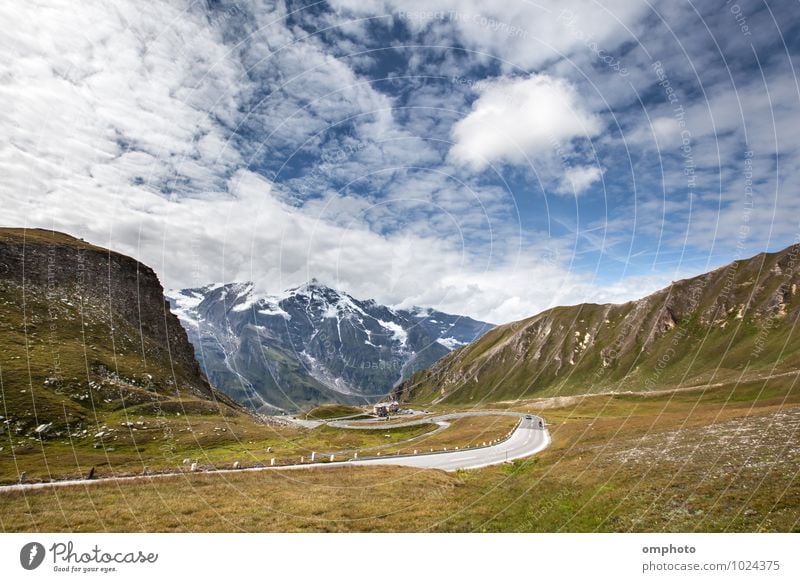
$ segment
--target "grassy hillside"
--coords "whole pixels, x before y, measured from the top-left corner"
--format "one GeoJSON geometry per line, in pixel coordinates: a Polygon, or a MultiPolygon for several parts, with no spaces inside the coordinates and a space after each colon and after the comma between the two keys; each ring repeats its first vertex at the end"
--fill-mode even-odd
{"type": "Polygon", "coordinates": [[[493,329],[477,341],[453,353],[399,387],[398,396],[421,403],[476,403],[541,396],[565,395],[609,391],[644,391],[658,388],[703,385],[796,370],[800,365],[800,333],[794,329],[800,313],[797,289],[800,246],[794,246],[778,253],[764,254],[732,264],[702,276],[673,283],[670,287],[640,300],[618,305],[589,304],[551,309],[531,318],[493,329]]]}
{"type": "Polygon", "coordinates": [[[30,480],[83,474],[96,465],[100,474],[110,465],[158,466],[197,440],[191,431],[211,424],[255,431],[261,422],[210,386],[197,365],[192,348],[176,317],[169,312],[159,280],[151,269],[133,259],[64,234],[47,231],[2,228],[0,232],[0,465],[3,482],[15,482],[23,471],[30,480]]]}

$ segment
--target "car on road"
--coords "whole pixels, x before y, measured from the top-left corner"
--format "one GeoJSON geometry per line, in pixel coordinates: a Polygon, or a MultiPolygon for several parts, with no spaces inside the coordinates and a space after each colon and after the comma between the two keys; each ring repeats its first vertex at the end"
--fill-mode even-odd
{"type": "Polygon", "coordinates": [[[527,420],[533,420],[533,416],[531,415],[525,415],[524,419],[525,418],[527,420]]]}

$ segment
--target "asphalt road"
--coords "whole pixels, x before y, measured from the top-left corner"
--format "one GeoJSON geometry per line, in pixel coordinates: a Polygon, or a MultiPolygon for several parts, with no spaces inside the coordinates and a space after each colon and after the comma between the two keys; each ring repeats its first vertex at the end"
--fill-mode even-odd
{"type": "MultiPolygon", "coordinates": [[[[352,461],[348,464],[369,465],[395,465],[451,471],[462,469],[474,469],[530,456],[546,448],[550,442],[549,432],[544,428],[538,428],[541,418],[534,416],[530,419],[522,418],[512,435],[506,440],[491,446],[410,456],[400,456],[352,461]]],[[[461,414],[475,416],[480,414],[472,413],[461,414]]]]}
{"type": "MultiPolygon", "coordinates": [[[[345,461],[237,469],[225,469],[207,472],[204,474],[219,474],[275,470],[294,470],[343,467],[357,465],[388,465],[412,467],[423,469],[438,469],[446,471],[455,471],[461,469],[474,469],[530,456],[546,448],[550,443],[550,437],[546,428],[539,428],[539,422],[545,422],[539,417],[510,412],[477,411],[443,415],[385,426],[386,428],[436,422],[445,424],[446,420],[468,416],[491,416],[504,415],[521,417],[520,422],[509,438],[496,444],[484,447],[404,456],[397,455],[345,461]]],[[[114,477],[89,480],[78,479],[0,486],[0,492],[19,491],[66,486],[89,486],[97,483],[148,480],[190,474],[185,472],[161,473],[143,476],[114,477]]]]}
{"type": "Polygon", "coordinates": [[[350,421],[344,420],[330,420],[325,422],[330,426],[338,428],[371,430],[407,427],[426,424],[437,423],[441,423],[460,418],[468,417],[491,416],[507,416],[523,418],[525,415],[521,413],[504,411],[469,411],[465,412],[460,412],[426,416],[404,421],[397,421],[393,419],[389,421],[382,421],[374,418],[350,421]]]}

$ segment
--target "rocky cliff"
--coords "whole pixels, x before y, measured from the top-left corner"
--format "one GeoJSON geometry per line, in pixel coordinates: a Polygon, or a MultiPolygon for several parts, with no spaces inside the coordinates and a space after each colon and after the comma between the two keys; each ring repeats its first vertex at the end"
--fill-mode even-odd
{"type": "MultiPolygon", "coordinates": [[[[57,232],[2,228],[0,232],[0,378],[3,394],[3,429],[16,434],[57,435],[99,422],[105,415],[138,406],[161,406],[175,400],[192,399],[213,403],[221,398],[204,377],[196,360],[194,350],[176,316],[171,313],[154,270],[129,257],[57,232]]],[[[226,397],[223,406],[232,404],[226,397]]]]}

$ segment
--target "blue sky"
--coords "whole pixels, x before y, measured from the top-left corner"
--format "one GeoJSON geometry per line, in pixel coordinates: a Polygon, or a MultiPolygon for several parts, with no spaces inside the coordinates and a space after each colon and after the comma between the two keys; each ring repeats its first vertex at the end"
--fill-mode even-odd
{"type": "Polygon", "coordinates": [[[1,51],[0,188],[5,225],[56,228],[131,254],[155,267],[168,287],[196,286],[214,281],[253,280],[264,292],[277,291],[315,277],[355,294],[399,306],[422,305],[499,322],[525,317],[557,304],[628,300],[741,257],[784,247],[799,239],[800,85],[792,62],[797,58],[800,26],[796,2],[481,2],[474,0],[332,0],[328,2],[164,2],[156,4],[51,1],[5,3],[0,12],[8,30],[1,51]]]}

